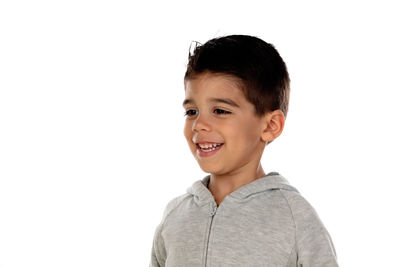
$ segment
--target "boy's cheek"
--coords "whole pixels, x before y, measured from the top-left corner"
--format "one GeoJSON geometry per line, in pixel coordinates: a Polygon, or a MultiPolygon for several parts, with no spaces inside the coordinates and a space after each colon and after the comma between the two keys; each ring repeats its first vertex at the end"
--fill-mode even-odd
{"type": "Polygon", "coordinates": [[[188,142],[191,140],[191,126],[187,123],[185,123],[184,128],[184,135],[188,142]]]}
{"type": "Polygon", "coordinates": [[[196,145],[193,143],[192,138],[193,137],[190,130],[189,132],[185,127],[184,134],[184,135],[186,139],[188,146],[192,153],[196,153],[196,145]]]}

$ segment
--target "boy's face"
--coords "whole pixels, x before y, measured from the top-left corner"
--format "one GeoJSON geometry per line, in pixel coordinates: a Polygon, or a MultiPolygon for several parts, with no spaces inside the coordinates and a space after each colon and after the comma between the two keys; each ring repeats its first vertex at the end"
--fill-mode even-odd
{"type": "Polygon", "coordinates": [[[201,168],[204,172],[220,175],[248,171],[258,165],[266,143],[261,139],[261,135],[263,128],[262,118],[256,116],[254,106],[245,97],[241,89],[237,84],[235,78],[227,75],[219,74],[212,74],[207,72],[191,80],[185,81],[185,95],[184,108],[186,112],[186,118],[184,130],[184,134],[186,138],[190,149],[201,168]]]}

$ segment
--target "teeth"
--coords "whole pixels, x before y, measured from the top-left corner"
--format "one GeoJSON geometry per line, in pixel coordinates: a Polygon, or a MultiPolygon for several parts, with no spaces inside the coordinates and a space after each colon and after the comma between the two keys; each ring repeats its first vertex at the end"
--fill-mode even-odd
{"type": "Polygon", "coordinates": [[[201,149],[205,152],[209,152],[212,151],[216,149],[217,148],[213,147],[209,149],[201,149]]]}
{"type": "Polygon", "coordinates": [[[215,143],[213,144],[198,144],[203,151],[208,152],[215,150],[217,146],[221,145],[222,144],[215,143]]]}
{"type": "Polygon", "coordinates": [[[210,144],[202,145],[204,144],[199,144],[199,146],[202,148],[206,148],[215,147],[218,145],[216,144],[210,144]]]}

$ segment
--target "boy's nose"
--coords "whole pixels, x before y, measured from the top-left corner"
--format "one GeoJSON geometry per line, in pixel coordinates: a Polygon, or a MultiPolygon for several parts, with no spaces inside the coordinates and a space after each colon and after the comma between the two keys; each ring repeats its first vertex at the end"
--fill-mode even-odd
{"type": "Polygon", "coordinates": [[[209,131],[211,128],[209,123],[207,123],[206,118],[203,116],[198,115],[194,122],[192,126],[192,131],[199,131],[204,130],[209,131]]]}

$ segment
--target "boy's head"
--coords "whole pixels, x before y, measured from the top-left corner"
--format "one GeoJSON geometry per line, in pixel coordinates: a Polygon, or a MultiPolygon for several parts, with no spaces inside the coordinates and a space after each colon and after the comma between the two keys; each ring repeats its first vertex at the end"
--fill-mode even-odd
{"type": "Polygon", "coordinates": [[[233,35],[213,39],[201,46],[196,47],[193,54],[189,55],[189,61],[185,77],[185,99],[183,104],[187,118],[185,124],[184,134],[191,150],[203,171],[215,174],[235,173],[244,171],[250,175],[259,168],[260,159],[266,145],[279,136],[283,129],[289,98],[289,78],[285,64],[273,46],[255,37],[239,35],[233,35]]]}
{"type": "Polygon", "coordinates": [[[255,109],[256,115],[260,116],[264,115],[268,112],[277,109],[281,110],[286,118],[288,109],[290,86],[290,80],[285,63],[280,56],[277,50],[271,45],[256,37],[244,35],[233,35],[229,36],[211,39],[203,45],[196,46],[193,53],[189,55],[189,60],[186,72],[184,77],[185,81],[193,79],[197,76],[207,71],[212,73],[227,74],[239,78],[240,85],[247,100],[254,105],[255,109]]]}

